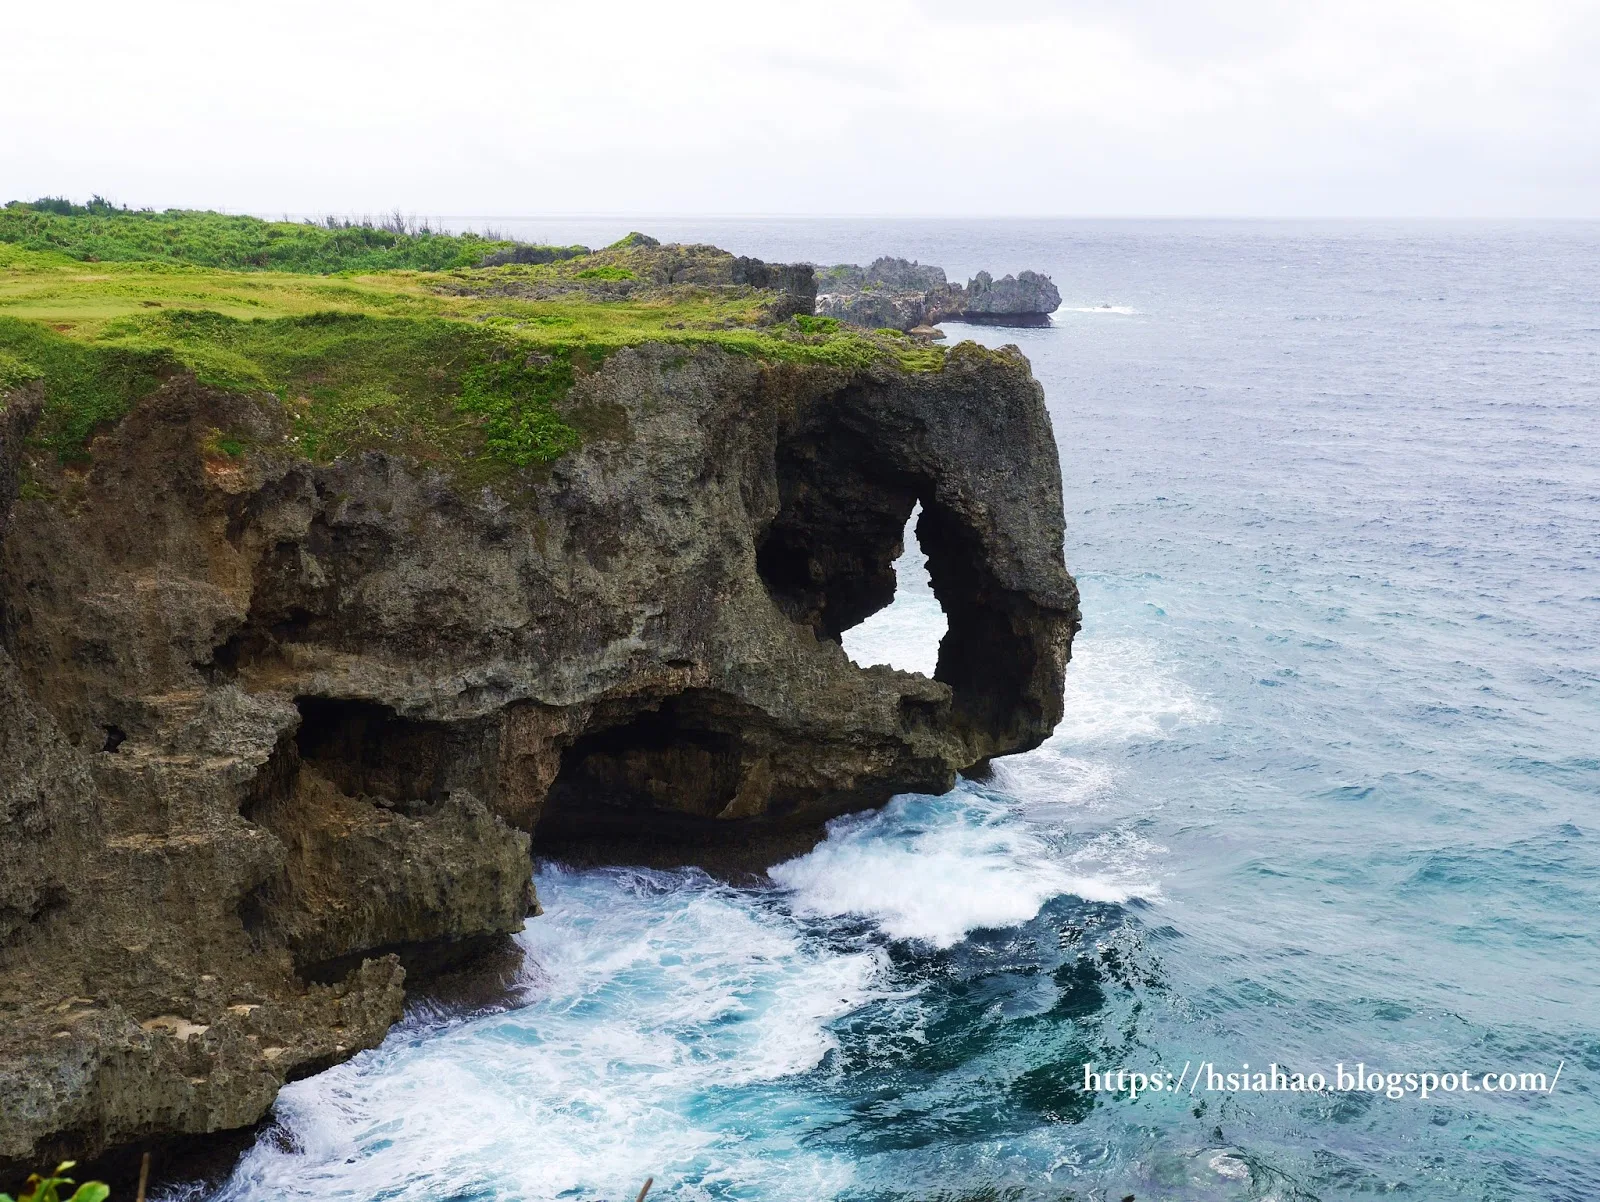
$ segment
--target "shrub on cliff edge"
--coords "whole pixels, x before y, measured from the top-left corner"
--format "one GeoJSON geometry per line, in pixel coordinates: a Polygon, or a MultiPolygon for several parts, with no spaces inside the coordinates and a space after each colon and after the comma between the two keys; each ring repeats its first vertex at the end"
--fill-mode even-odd
{"type": "Polygon", "coordinates": [[[68,1198],[62,1198],[59,1191],[62,1187],[76,1185],[74,1181],[63,1176],[76,1162],[66,1161],[57,1166],[53,1174],[47,1177],[35,1173],[28,1178],[26,1191],[14,1201],[9,1194],[0,1193],[0,1202],[105,1202],[110,1193],[109,1187],[99,1181],[80,1184],[68,1198]]]}
{"type": "Polygon", "coordinates": [[[402,269],[435,271],[475,265],[492,252],[514,248],[516,243],[488,239],[474,233],[448,234],[390,219],[378,225],[362,222],[270,222],[251,216],[180,210],[164,211],[117,209],[97,197],[84,207],[54,196],[30,203],[10,202],[0,209],[0,240],[37,251],[54,251],[85,262],[152,261],[250,271],[270,270],[322,274],[351,271],[368,272],[402,269]]]}

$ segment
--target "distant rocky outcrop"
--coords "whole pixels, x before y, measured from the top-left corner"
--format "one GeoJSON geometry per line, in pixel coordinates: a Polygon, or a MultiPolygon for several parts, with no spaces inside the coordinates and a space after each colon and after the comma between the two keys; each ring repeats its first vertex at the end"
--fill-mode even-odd
{"type": "Polygon", "coordinates": [[[852,263],[817,269],[817,314],[864,327],[909,330],[947,320],[1010,326],[1048,325],[1049,314],[1060,306],[1060,294],[1047,275],[1028,270],[996,280],[983,270],[964,287],[949,283],[942,268],[897,258],[882,257],[864,269],[852,263]]]}
{"type": "Polygon", "coordinates": [[[943,269],[902,259],[881,257],[864,269],[855,264],[842,264],[817,269],[817,291],[816,314],[866,328],[888,328],[907,330],[927,324],[930,297],[951,291],[943,269]]]}
{"type": "Polygon", "coordinates": [[[436,288],[465,295],[504,295],[533,300],[556,300],[580,297],[598,302],[681,299],[688,288],[724,295],[755,290],[774,294],[766,306],[766,319],[777,323],[795,315],[812,315],[816,304],[817,284],[811,264],[777,264],[737,255],[707,244],[663,244],[655,238],[635,232],[599,251],[578,247],[519,246],[487,256],[481,266],[511,269],[497,273],[458,273],[441,277],[436,288]],[[517,267],[561,265],[551,272],[518,272],[517,267]]]}
{"type": "Polygon", "coordinates": [[[980,271],[964,289],[952,288],[947,302],[942,305],[936,300],[930,304],[929,321],[958,320],[981,324],[1030,326],[1048,324],[1049,316],[1062,303],[1059,292],[1047,275],[1024,269],[1016,276],[1007,275],[996,281],[987,271],[980,271]]]}

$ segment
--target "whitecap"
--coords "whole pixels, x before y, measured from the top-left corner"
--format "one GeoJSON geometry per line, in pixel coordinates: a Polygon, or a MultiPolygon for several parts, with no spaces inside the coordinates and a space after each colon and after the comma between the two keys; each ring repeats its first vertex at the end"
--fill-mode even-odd
{"type": "Polygon", "coordinates": [[[283,1090],[276,1113],[300,1147],[293,1153],[266,1139],[247,1155],[218,1199],[245,1200],[379,1196],[401,1202],[450,1196],[633,1196],[646,1176],[672,1181],[680,1199],[720,1197],[759,1188],[762,1197],[803,1199],[832,1196],[850,1185],[855,1169],[836,1154],[787,1147],[783,1180],[774,1183],[768,1158],[799,1135],[783,1111],[764,1098],[769,1084],[812,1070],[837,1043],[829,1024],[875,997],[886,965],[880,949],[832,946],[811,938],[761,895],[719,885],[698,873],[548,870],[538,877],[547,912],[519,937],[529,956],[528,982],[540,995],[522,1009],[473,1019],[442,1032],[401,1027],[376,1051],[283,1090]]]}
{"type": "Polygon", "coordinates": [[[1072,821],[1083,812],[1099,809],[1111,794],[1120,770],[1111,763],[1070,754],[1060,742],[1048,741],[1033,752],[993,761],[991,784],[1025,805],[1030,821],[1072,821]]]}
{"type": "Polygon", "coordinates": [[[945,797],[906,796],[894,799],[884,810],[842,818],[830,824],[828,837],[811,852],[769,869],[771,878],[790,892],[792,903],[800,913],[829,917],[854,916],[870,919],[892,938],[921,940],[939,948],[951,946],[975,930],[1016,926],[1032,919],[1049,899],[1068,893],[1093,901],[1120,902],[1155,890],[1152,884],[1080,871],[1049,829],[1028,824],[1015,807],[966,783],[945,797]]]}
{"type": "Polygon", "coordinates": [[[1094,743],[1162,739],[1187,726],[1215,721],[1218,713],[1208,699],[1190,687],[1155,643],[1132,637],[1080,638],[1076,639],[1066,681],[1063,718],[1046,747],[1063,749],[1094,743]]]}

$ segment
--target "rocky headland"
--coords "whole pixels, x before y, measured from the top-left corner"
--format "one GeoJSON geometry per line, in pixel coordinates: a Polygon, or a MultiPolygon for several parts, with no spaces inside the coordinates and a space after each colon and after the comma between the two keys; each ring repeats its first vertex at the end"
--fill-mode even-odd
{"type": "Polygon", "coordinates": [[[703,244],[667,244],[635,231],[604,251],[602,260],[584,248],[517,246],[485,255],[482,266],[579,262],[569,270],[531,275],[470,273],[458,279],[463,294],[512,296],[538,300],[582,299],[600,301],[677,301],[690,289],[752,289],[773,295],[765,310],[766,319],[777,322],[796,315],[813,315],[818,294],[814,272],[809,264],[772,264],[703,244]]]}
{"type": "Polygon", "coordinates": [[[883,256],[864,269],[850,263],[817,269],[816,312],[860,327],[911,330],[929,327],[943,321],[1022,327],[1048,325],[1050,316],[1061,304],[1060,294],[1048,277],[1030,270],[996,279],[982,270],[964,286],[949,283],[942,268],[883,256]]]}
{"type": "MultiPolygon", "coordinates": [[[[0,1182],[38,1164],[256,1124],[282,1085],[376,1045],[399,1016],[408,986],[492,951],[536,912],[529,856],[620,841],[682,851],[743,847],[909,791],[940,791],[993,757],[1037,746],[1057,723],[1079,603],[1065,565],[1059,460],[1040,388],[1021,353],[835,333],[809,317],[810,271],[644,240],[586,256],[289,288],[253,323],[217,315],[189,275],[181,313],[160,312],[171,272],[12,255],[0,267],[44,281],[56,321],[0,318],[0,979],[0,1182]],[[920,502],[919,540],[949,624],[933,678],[850,662],[839,634],[892,601],[904,523],[920,502]],[[82,288],[82,323],[58,316],[82,288]]],[[[228,297],[250,281],[221,271],[206,286],[228,297]]]]}

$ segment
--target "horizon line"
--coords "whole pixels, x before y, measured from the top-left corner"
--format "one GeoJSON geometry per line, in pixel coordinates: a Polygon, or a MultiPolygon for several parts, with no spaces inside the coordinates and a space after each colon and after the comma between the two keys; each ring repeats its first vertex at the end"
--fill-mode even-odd
{"type": "MultiPolygon", "coordinates": [[[[1424,214],[1267,214],[970,214],[855,213],[578,211],[534,213],[449,213],[418,209],[404,211],[406,216],[479,221],[593,220],[766,221],[864,221],[1217,221],[1221,222],[1376,221],[1473,222],[1490,221],[1525,222],[1600,222],[1600,215],[1518,215],[1514,214],[1470,215],[1424,214]]],[[[393,206],[384,209],[308,210],[279,212],[294,219],[321,215],[350,216],[359,212],[386,215],[403,211],[393,206]]],[[[263,216],[267,209],[238,209],[241,215],[263,216]]]]}

